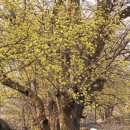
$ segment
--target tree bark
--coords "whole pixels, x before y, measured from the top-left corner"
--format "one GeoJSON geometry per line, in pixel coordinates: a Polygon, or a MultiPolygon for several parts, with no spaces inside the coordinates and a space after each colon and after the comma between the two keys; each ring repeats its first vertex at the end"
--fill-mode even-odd
{"type": "Polygon", "coordinates": [[[60,130],[80,130],[80,119],[82,116],[83,106],[77,103],[74,99],[70,99],[69,97],[70,96],[66,94],[68,93],[62,95],[61,92],[57,97],[56,103],[57,105],[58,114],[60,125],[60,130]]]}
{"type": "Polygon", "coordinates": [[[80,130],[80,119],[82,116],[82,112],[83,108],[79,103],[78,105],[75,101],[71,101],[73,102],[70,102],[65,106],[62,114],[62,119],[63,117],[62,122],[63,120],[61,130],[80,130]]]}
{"type": "Polygon", "coordinates": [[[49,113],[49,118],[50,126],[51,130],[60,130],[60,126],[59,122],[58,111],[56,102],[54,100],[50,100],[49,103],[48,107],[49,113]]]}

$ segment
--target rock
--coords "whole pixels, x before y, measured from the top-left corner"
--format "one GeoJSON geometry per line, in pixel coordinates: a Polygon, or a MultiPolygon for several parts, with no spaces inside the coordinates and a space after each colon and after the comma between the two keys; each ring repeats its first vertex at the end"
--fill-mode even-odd
{"type": "Polygon", "coordinates": [[[0,130],[11,130],[10,126],[4,121],[5,120],[0,119],[0,130]]]}
{"type": "Polygon", "coordinates": [[[93,128],[89,129],[92,130],[97,130],[99,129],[93,128]]]}

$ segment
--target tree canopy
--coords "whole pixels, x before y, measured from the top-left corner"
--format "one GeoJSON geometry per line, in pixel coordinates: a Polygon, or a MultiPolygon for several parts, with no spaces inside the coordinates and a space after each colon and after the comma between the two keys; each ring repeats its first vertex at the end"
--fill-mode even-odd
{"type": "Polygon", "coordinates": [[[100,104],[102,102],[101,95],[119,98],[115,93],[119,92],[119,95],[128,93],[129,79],[129,62],[130,54],[129,42],[130,38],[129,34],[130,28],[129,24],[125,23],[125,19],[130,16],[130,12],[129,1],[121,0],[99,0],[93,5],[92,5],[85,1],[73,0],[64,1],[60,0],[54,1],[30,0],[0,0],[0,68],[1,72],[0,75],[1,82],[3,85],[19,92],[30,99],[33,107],[35,108],[36,117],[34,124],[39,126],[39,129],[44,130],[79,130],[79,120],[82,116],[82,112],[85,106],[87,106],[95,102],[100,104]],[[54,128],[52,124],[57,123],[58,125],[54,128]],[[51,116],[56,119],[56,121],[52,121],[51,116]],[[47,115],[50,113],[50,121],[47,115]],[[48,103],[49,108],[45,108],[48,103]],[[53,113],[57,111],[56,115],[53,113]]]}

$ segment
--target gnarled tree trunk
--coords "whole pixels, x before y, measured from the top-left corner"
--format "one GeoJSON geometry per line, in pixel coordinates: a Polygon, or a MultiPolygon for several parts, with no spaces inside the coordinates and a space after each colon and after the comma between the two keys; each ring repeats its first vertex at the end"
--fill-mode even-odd
{"type": "Polygon", "coordinates": [[[83,107],[79,104],[75,103],[77,102],[71,101],[73,102],[70,102],[64,107],[62,115],[63,120],[62,124],[63,122],[61,129],[62,130],[80,130],[80,118],[82,117],[82,113],[83,107]]]}
{"type": "Polygon", "coordinates": [[[80,130],[80,119],[82,116],[83,106],[79,104],[73,99],[69,98],[69,95],[66,93],[62,94],[61,92],[57,97],[56,103],[57,105],[58,115],[60,126],[60,130],[80,130]]]}
{"type": "Polygon", "coordinates": [[[58,113],[57,105],[55,101],[54,100],[50,100],[48,105],[49,117],[50,126],[51,130],[60,130],[59,118],[58,113]]]}

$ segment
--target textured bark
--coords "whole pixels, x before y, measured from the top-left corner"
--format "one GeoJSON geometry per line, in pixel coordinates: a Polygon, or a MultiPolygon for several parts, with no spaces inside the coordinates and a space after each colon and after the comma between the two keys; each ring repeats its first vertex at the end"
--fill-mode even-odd
{"type": "Polygon", "coordinates": [[[62,122],[63,120],[61,130],[80,130],[80,118],[82,117],[82,113],[83,107],[75,102],[73,101],[71,102],[69,102],[65,107],[63,111],[62,116],[63,119],[62,122]]]}
{"type": "Polygon", "coordinates": [[[80,119],[82,116],[83,106],[77,103],[75,100],[71,99],[70,98],[68,94],[66,93],[60,93],[55,96],[57,96],[57,100],[56,101],[58,111],[60,126],[60,130],[79,130],[80,128],[80,119]]]}
{"type": "Polygon", "coordinates": [[[60,130],[60,126],[59,122],[58,111],[56,102],[54,100],[50,100],[49,103],[48,107],[49,113],[49,118],[50,126],[51,130],[60,130]]]}

